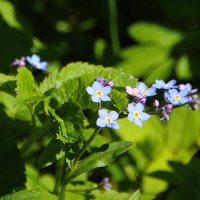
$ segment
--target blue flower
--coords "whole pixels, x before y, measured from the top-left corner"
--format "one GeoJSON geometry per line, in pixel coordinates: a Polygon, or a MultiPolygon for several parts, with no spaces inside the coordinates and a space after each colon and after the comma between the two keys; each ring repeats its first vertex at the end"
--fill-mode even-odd
{"type": "Polygon", "coordinates": [[[111,88],[110,86],[106,86],[104,87],[100,82],[96,81],[95,81],[92,86],[91,88],[90,86],[86,88],[87,92],[91,95],[92,95],[92,101],[94,102],[107,101],[111,101],[111,98],[108,96],[107,95],[111,92],[111,88]]]}
{"type": "Polygon", "coordinates": [[[157,80],[156,80],[154,85],[153,83],[153,87],[156,87],[158,89],[169,89],[176,88],[179,86],[175,86],[176,82],[176,80],[172,80],[166,83],[164,82],[166,81],[161,80],[157,80]]]}
{"type": "Polygon", "coordinates": [[[188,90],[187,89],[181,90],[179,93],[179,91],[175,89],[170,89],[172,90],[168,90],[167,93],[166,91],[164,95],[165,99],[166,100],[172,104],[175,105],[188,103],[189,101],[188,96],[187,98],[188,93],[188,90]]]}
{"type": "Polygon", "coordinates": [[[155,87],[147,88],[146,84],[144,83],[139,83],[141,84],[137,85],[137,87],[136,87],[139,91],[141,95],[149,97],[149,96],[153,96],[156,95],[155,91],[156,93],[156,88],[155,87]]]}
{"type": "Polygon", "coordinates": [[[132,122],[133,122],[137,125],[141,127],[142,127],[142,121],[145,121],[149,119],[150,117],[150,115],[144,112],[143,113],[144,107],[145,106],[141,103],[139,103],[135,105],[131,104],[128,105],[128,112],[129,110],[128,119],[132,122]]]}
{"type": "Polygon", "coordinates": [[[30,56],[25,57],[27,58],[25,59],[35,68],[41,70],[46,70],[46,68],[48,64],[47,62],[42,62],[40,61],[40,57],[38,55],[34,54],[30,57],[30,56]]]}
{"type": "Polygon", "coordinates": [[[98,113],[100,117],[100,118],[97,119],[96,124],[97,126],[102,127],[106,127],[106,126],[110,128],[119,129],[119,124],[115,121],[118,119],[119,115],[116,111],[112,111],[109,113],[104,109],[102,109],[98,111],[98,113]]]}

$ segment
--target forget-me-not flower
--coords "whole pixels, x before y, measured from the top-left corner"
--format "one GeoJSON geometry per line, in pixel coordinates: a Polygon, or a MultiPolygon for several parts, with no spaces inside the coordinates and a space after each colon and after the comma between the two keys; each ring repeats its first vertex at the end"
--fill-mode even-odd
{"type": "Polygon", "coordinates": [[[142,83],[138,84],[136,88],[137,88],[142,95],[147,97],[156,95],[156,88],[155,87],[147,88],[146,84],[145,83],[142,83]]]}
{"type": "Polygon", "coordinates": [[[149,119],[150,117],[150,115],[144,112],[143,113],[144,107],[145,106],[141,103],[139,103],[135,105],[131,104],[128,105],[128,112],[129,110],[128,119],[132,122],[133,122],[137,125],[141,127],[142,127],[142,121],[145,121],[149,119]]]}
{"type": "Polygon", "coordinates": [[[40,57],[38,55],[34,54],[30,57],[30,56],[25,57],[27,58],[25,59],[35,68],[41,70],[46,70],[46,68],[48,64],[48,63],[44,61],[42,62],[40,61],[40,57]]]}
{"type": "Polygon", "coordinates": [[[192,85],[189,83],[185,84],[181,84],[179,85],[179,89],[182,90],[187,89],[188,90],[188,94],[190,94],[194,93],[198,91],[197,89],[192,89],[192,85]]]}
{"type": "Polygon", "coordinates": [[[111,88],[110,86],[106,86],[104,87],[100,82],[96,81],[95,81],[92,86],[93,87],[88,86],[86,89],[88,93],[92,96],[92,101],[95,102],[107,101],[111,101],[111,98],[107,95],[111,92],[111,88]]]}
{"type": "Polygon", "coordinates": [[[176,80],[172,80],[166,83],[164,82],[166,81],[161,80],[157,80],[156,80],[154,85],[153,83],[153,87],[154,87],[158,89],[167,89],[165,90],[170,89],[176,88],[179,86],[175,86],[176,82],[176,80]]]}
{"type": "Polygon", "coordinates": [[[188,96],[187,98],[188,93],[188,90],[187,89],[181,90],[179,93],[179,91],[175,89],[170,89],[172,90],[168,90],[167,93],[166,91],[164,95],[165,99],[166,100],[172,104],[175,105],[188,103],[189,101],[188,96]]]}
{"type": "Polygon", "coordinates": [[[119,115],[116,111],[112,111],[109,113],[104,109],[102,109],[98,111],[98,113],[100,117],[97,119],[96,124],[97,126],[102,127],[106,127],[106,126],[110,128],[119,129],[119,124],[115,121],[118,119],[119,115]]]}

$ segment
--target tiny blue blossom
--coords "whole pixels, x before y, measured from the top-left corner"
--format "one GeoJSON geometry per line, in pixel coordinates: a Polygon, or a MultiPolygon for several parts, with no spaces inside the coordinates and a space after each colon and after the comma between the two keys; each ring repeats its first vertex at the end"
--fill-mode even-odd
{"type": "Polygon", "coordinates": [[[179,91],[175,89],[170,89],[172,90],[168,90],[167,93],[166,91],[164,95],[165,99],[166,100],[172,104],[175,105],[188,103],[189,101],[188,96],[187,98],[188,93],[188,90],[187,89],[181,90],[179,93],[179,91]]]}
{"type": "Polygon", "coordinates": [[[30,56],[25,57],[27,58],[25,59],[35,68],[41,70],[46,70],[47,64],[48,66],[48,63],[44,61],[45,62],[41,62],[40,59],[40,57],[38,55],[34,54],[30,57],[30,56]]]}
{"type": "Polygon", "coordinates": [[[164,82],[166,81],[161,80],[157,80],[156,80],[154,85],[153,83],[153,87],[154,87],[158,89],[171,89],[179,87],[174,85],[177,83],[176,82],[176,80],[172,80],[166,83],[164,82]]]}
{"type": "Polygon", "coordinates": [[[141,83],[135,87],[139,90],[140,94],[147,97],[156,95],[156,88],[155,87],[147,88],[146,84],[145,83],[141,83]]]}
{"type": "Polygon", "coordinates": [[[102,127],[106,127],[106,126],[110,128],[119,129],[119,124],[115,121],[118,119],[119,115],[116,111],[112,111],[109,113],[104,109],[102,109],[98,111],[98,113],[100,117],[100,118],[97,119],[96,124],[97,126],[102,127]]]}
{"type": "Polygon", "coordinates": [[[106,86],[104,87],[100,82],[96,81],[95,81],[92,86],[91,88],[90,86],[86,88],[86,89],[89,95],[90,94],[92,97],[92,101],[95,102],[107,101],[111,101],[111,98],[107,95],[111,92],[111,88],[110,86],[106,86]]]}
{"type": "Polygon", "coordinates": [[[137,103],[136,105],[130,104],[128,106],[128,112],[129,110],[128,119],[132,122],[133,122],[137,125],[141,127],[142,127],[142,121],[145,121],[149,119],[150,117],[150,115],[144,112],[143,113],[144,107],[145,106],[141,103],[137,103]]]}

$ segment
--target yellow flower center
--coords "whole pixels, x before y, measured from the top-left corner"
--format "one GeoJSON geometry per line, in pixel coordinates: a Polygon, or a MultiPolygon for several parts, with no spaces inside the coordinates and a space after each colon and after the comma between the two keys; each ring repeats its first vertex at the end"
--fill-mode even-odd
{"type": "Polygon", "coordinates": [[[135,111],[133,114],[135,118],[139,118],[140,115],[138,111],[135,111]]]}
{"type": "Polygon", "coordinates": [[[136,94],[133,90],[131,93],[132,96],[136,96],[136,94]]]}
{"type": "Polygon", "coordinates": [[[147,91],[142,91],[142,94],[145,95],[147,94],[147,91]]]}
{"type": "Polygon", "coordinates": [[[103,92],[99,90],[100,91],[96,91],[96,95],[99,97],[103,96],[103,92]]]}
{"type": "Polygon", "coordinates": [[[181,98],[180,95],[175,95],[174,98],[175,100],[179,100],[181,98]]]}
{"type": "Polygon", "coordinates": [[[113,120],[109,117],[108,117],[104,120],[108,123],[111,123],[112,121],[113,120]]]}

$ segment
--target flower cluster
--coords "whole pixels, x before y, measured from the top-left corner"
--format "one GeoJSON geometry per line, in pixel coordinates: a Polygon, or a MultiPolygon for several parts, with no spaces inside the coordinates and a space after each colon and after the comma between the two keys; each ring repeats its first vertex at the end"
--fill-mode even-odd
{"type": "MultiPolygon", "coordinates": [[[[184,84],[176,85],[176,80],[171,80],[167,83],[162,80],[156,80],[154,84],[150,88],[144,83],[142,82],[138,84],[133,88],[130,86],[126,86],[126,92],[128,95],[129,103],[127,108],[124,112],[126,114],[129,121],[135,123],[137,126],[142,127],[142,122],[148,120],[152,114],[156,114],[160,116],[160,120],[165,121],[169,120],[169,116],[173,108],[179,107],[188,104],[190,109],[194,110],[198,109],[198,104],[200,104],[200,101],[195,93],[197,92],[197,89],[193,89],[190,83],[184,84]]],[[[111,99],[108,95],[110,94],[113,85],[113,81],[109,81],[101,77],[97,77],[99,78],[95,78],[92,87],[87,87],[87,91],[91,96],[93,102],[101,103],[103,101],[111,101],[111,99]]],[[[109,111],[100,108],[98,112],[99,116],[95,124],[100,127],[106,127],[106,126],[110,128],[119,129],[119,125],[116,121],[120,115],[115,111],[109,111]]]]}
{"type": "Polygon", "coordinates": [[[42,63],[40,58],[41,57],[35,54],[31,55],[33,56],[22,57],[18,59],[17,57],[11,64],[13,66],[20,67],[24,67],[26,64],[25,60],[26,61],[33,67],[38,70],[42,70],[42,71],[46,70],[46,68],[48,64],[48,63],[44,61],[42,63]]]}

